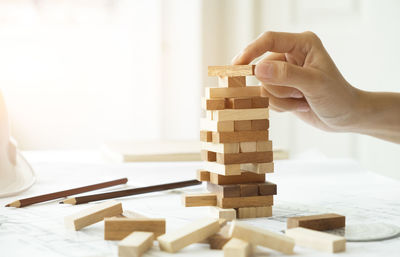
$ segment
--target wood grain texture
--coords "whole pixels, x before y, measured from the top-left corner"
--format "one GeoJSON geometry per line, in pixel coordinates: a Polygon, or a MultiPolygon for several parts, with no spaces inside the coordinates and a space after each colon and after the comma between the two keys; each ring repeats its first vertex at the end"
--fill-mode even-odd
{"type": "Polygon", "coordinates": [[[265,180],[265,174],[257,174],[250,172],[241,172],[243,173],[239,175],[223,176],[219,174],[214,173],[210,173],[210,182],[214,184],[223,185],[235,184],[248,183],[264,182],[265,180]]]}
{"type": "Polygon", "coordinates": [[[218,110],[210,111],[208,112],[212,112],[212,119],[218,121],[230,121],[251,120],[264,120],[269,118],[269,109],[267,108],[259,108],[255,109],[232,109],[218,110]]]}
{"type": "Polygon", "coordinates": [[[272,162],[273,160],[273,154],[272,150],[267,152],[257,152],[235,153],[216,153],[216,162],[222,164],[233,164],[252,163],[263,163],[272,162]]]}
{"type": "Polygon", "coordinates": [[[238,132],[212,132],[212,142],[215,143],[231,143],[242,142],[263,141],[267,141],[268,139],[268,131],[242,131],[238,132]]]}
{"type": "Polygon", "coordinates": [[[204,161],[215,162],[216,160],[216,152],[205,150],[201,150],[200,154],[201,156],[201,160],[204,161]]]}
{"type": "Polygon", "coordinates": [[[202,170],[200,169],[196,171],[196,179],[199,181],[210,181],[210,172],[208,171],[202,170]]]}
{"type": "Polygon", "coordinates": [[[262,207],[255,207],[256,209],[256,217],[271,217],[272,215],[272,206],[264,206],[262,207]]]}
{"type": "Polygon", "coordinates": [[[125,238],[120,242],[118,244],[118,256],[121,257],[140,257],[144,253],[150,249],[152,247],[155,236],[154,233],[150,232],[141,232],[137,231],[132,233],[125,238]]]}
{"type": "Polygon", "coordinates": [[[207,99],[203,97],[202,100],[202,109],[205,110],[224,110],[225,108],[225,99],[207,99]]]}
{"type": "Polygon", "coordinates": [[[269,105],[269,98],[267,97],[253,97],[252,100],[252,104],[251,108],[267,108],[269,105]]]}
{"type": "Polygon", "coordinates": [[[189,207],[208,206],[216,206],[217,204],[217,196],[214,194],[209,194],[205,193],[203,194],[196,194],[184,195],[183,198],[183,202],[185,207],[189,207]]]}
{"type": "Polygon", "coordinates": [[[257,141],[256,144],[256,150],[257,152],[261,152],[272,151],[272,141],[257,141]]]}
{"type": "Polygon", "coordinates": [[[345,216],[333,213],[329,213],[325,214],[293,217],[287,218],[287,228],[302,227],[320,231],[329,230],[345,227],[345,216]]]}
{"type": "MultiPolygon", "coordinates": [[[[225,101],[225,109],[251,109],[252,107],[252,98],[227,98],[225,101]]],[[[219,110],[221,110],[220,108],[219,110]]]]}
{"type": "Polygon", "coordinates": [[[241,189],[239,185],[218,185],[210,183],[207,183],[207,189],[211,192],[217,194],[222,197],[240,197],[241,195],[241,189]]]}
{"type": "Polygon", "coordinates": [[[239,76],[250,76],[254,75],[254,73],[255,65],[226,65],[222,66],[208,66],[208,76],[228,76],[232,77],[239,76]]]}
{"type": "Polygon", "coordinates": [[[179,229],[172,232],[169,232],[157,238],[161,250],[166,251],[172,253],[176,252],[185,247],[191,244],[199,242],[204,240],[212,235],[216,233],[221,229],[218,220],[219,219],[208,218],[200,220],[191,223],[179,229]]]}
{"type": "Polygon", "coordinates": [[[250,207],[271,206],[273,205],[273,196],[252,196],[248,197],[234,197],[228,198],[218,197],[217,202],[217,206],[221,208],[233,208],[250,207]]]}
{"type": "Polygon", "coordinates": [[[258,174],[273,173],[274,171],[274,163],[272,162],[268,163],[252,163],[240,164],[240,167],[242,171],[246,171],[251,172],[258,174]]]}
{"type": "Polygon", "coordinates": [[[233,132],[234,130],[234,122],[232,121],[215,121],[202,118],[200,121],[200,126],[201,130],[205,131],[222,132],[233,132]]]}
{"type": "Polygon", "coordinates": [[[224,245],[223,249],[224,253],[224,257],[247,257],[251,256],[252,252],[252,248],[249,242],[236,238],[232,238],[224,245]]]}
{"type": "Polygon", "coordinates": [[[252,129],[252,121],[250,120],[241,120],[239,121],[234,121],[234,131],[238,132],[239,131],[251,131],[252,129]]]}
{"type": "Polygon", "coordinates": [[[227,221],[231,221],[235,219],[236,219],[236,210],[232,208],[225,208],[225,209],[217,207],[210,207],[210,215],[214,218],[222,219],[226,219],[227,221]]]}
{"type": "Polygon", "coordinates": [[[226,165],[214,162],[203,162],[202,164],[204,169],[211,172],[211,173],[215,173],[226,176],[240,175],[242,173],[240,169],[240,164],[230,164],[226,165]]]}
{"type": "Polygon", "coordinates": [[[259,188],[258,184],[253,183],[249,183],[247,184],[240,184],[240,196],[242,197],[255,196],[259,195],[259,188]]]}
{"type": "Polygon", "coordinates": [[[287,229],[285,234],[294,240],[296,245],[303,247],[326,252],[335,253],[345,251],[346,247],[346,240],[344,237],[313,230],[305,228],[297,227],[298,228],[287,229]]]}
{"type": "Polygon", "coordinates": [[[200,141],[207,142],[212,142],[212,133],[214,132],[210,131],[206,131],[202,130],[200,132],[200,141]]]}
{"type": "Polygon", "coordinates": [[[261,207],[247,207],[237,208],[237,218],[240,219],[251,218],[270,217],[272,216],[272,206],[263,206],[261,207]]]}
{"type": "Polygon", "coordinates": [[[202,142],[201,146],[202,148],[202,149],[215,152],[224,153],[239,153],[240,151],[239,143],[228,143],[218,144],[220,143],[215,144],[210,142],[202,142]]]}
{"type": "Polygon", "coordinates": [[[252,120],[251,130],[257,131],[260,130],[268,130],[269,128],[269,120],[267,119],[260,119],[258,120],[252,120]]]}
{"type": "Polygon", "coordinates": [[[155,236],[159,236],[165,233],[166,229],[166,223],[165,219],[145,218],[123,218],[114,217],[110,218],[106,218],[104,221],[104,240],[121,240],[126,237],[130,234],[135,231],[139,231],[154,232],[155,236]]]}
{"type": "Polygon", "coordinates": [[[233,77],[223,76],[218,76],[218,86],[221,87],[245,87],[246,85],[246,77],[244,76],[237,76],[233,77]]]}
{"type": "Polygon", "coordinates": [[[266,183],[261,183],[257,184],[258,186],[258,194],[261,195],[276,195],[277,193],[277,185],[273,183],[269,182],[264,182],[266,183]]]}
{"type": "Polygon", "coordinates": [[[293,239],[287,236],[278,233],[263,229],[243,223],[244,222],[233,221],[231,233],[232,237],[241,239],[246,240],[252,244],[261,246],[265,247],[287,254],[293,254],[293,249],[295,244],[293,239]]]}
{"type": "Polygon", "coordinates": [[[239,145],[240,149],[240,153],[252,152],[256,152],[257,150],[257,142],[240,142],[239,145]]]}
{"type": "Polygon", "coordinates": [[[205,96],[207,99],[218,98],[233,98],[238,97],[242,98],[247,97],[251,97],[260,96],[261,94],[261,86],[245,86],[247,87],[243,87],[221,88],[206,88],[205,91],[205,96]]]}

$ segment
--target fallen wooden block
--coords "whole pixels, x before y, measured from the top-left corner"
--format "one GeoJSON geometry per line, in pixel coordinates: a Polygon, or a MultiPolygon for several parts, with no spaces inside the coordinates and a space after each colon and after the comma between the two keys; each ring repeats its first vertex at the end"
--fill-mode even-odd
{"type": "Polygon", "coordinates": [[[207,110],[224,110],[225,108],[225,99],[210,99],[202,98],[202,109],[207,110]]]}
{"type": "Polygon", "coordinates": [[[255,196],[259,195],[259,185],[254,183],[250,183],[246,184],[240,184],[240,196],[242,197],[255,196]]]}
{"type": "Polygon", "coordinates": [[[205,150],[201,150],[200,154],[201,156],[201,160],[211,162],[215,162],[216,160],[216,152],[205,150]]]}
{"type": "Polygon", "coordinates": [[[244,142],[263,141],[267,141],[268,139],[268,131],[241,131],[237,132],[212,132],[212,142],[215,143],[227,143],[244,142]]]}
{"type": "Polygon", "coordinates": [[[231,232],[231,236],[239,239],[246,240],[250,243],[255,245],[259,245],[265,247],[287,254],[293,254],[293,249],[295,244],[293,239],[285,235],[284,235],[256,227],[237,221],[233,221],[231,232]]]}
{"type": "Polygon", "coordinates": [[[220,225],[217,219],[206,218],[192,223],[187,225],[182,228],[172,232],[167,233],[157,238],[161,250],[173,253],[178,251],[183,248],[191,244],[199,242],[207,238],[216,233],[220,230],[220,225]]]}
{"type": "Polygon", "coordinates": [[[205,194],[198,194],[184,195],[183,198],[183,202],[185,207],[189,207],[208,206],[216,206],[217,202],[217,196],[214,194],[209,194],[203,193],[205,194]]]}
{"type": "Polygon", "coordinates": [[[329,230],[345,227],[345,216],[333,213],[329,213],[327,214],[315,215],[295,217],[291,217],[287,219],[287,228],[302,227],[320,231],[329,230]]]}
{"type": "Polygon", "coordinates": [[[301,227],[289,229],[286,230],[286,235],[294,239],[296,245],[303,247],[310,248],[317,250],[322,251],[333,253],[345,251],[346,247],[346,240],[344,237],[330,234],[301,227]]]}
{"type": "Polygon", "coordinates": [[[267,152],[256,152],[234,153],[216,153],[216,162],[222,164],[233,164],[252,163],[265,163],[272,162],[273,160],[273,154],[272,150],[267,152]]]}
{"type": "Polygon", "coordinates": [[[258,174],[273,173],[274,171],[274,163],[272,162],[268,163],[250,163],[240,164],[240,168],[242,171],[246,171],[251,172],[258,174]]]}
{"type": "Polygon", "coordinates": [[[166,223],[165,219],[143,218],[121,218],[114,217],[110,218],[106,218],[104,225],[104,240],[121,240],[130,234],[135,231],[139,231],[152,232],[157,236],[164,234],[166,230],[166,223]]]}
{"type": "Polygon", "coordinates": [[[155,235],[151,232],[141,232],[137,231],[132,233],[123,239],[123,240],[118,243],[118,256],[121,257],[139,257],[144,253],[150,249],[152,247],[155,235]]]}
{"type": "Polygon", "coordinates": [[[272,206],[273,204],[273,196],[251,196],[249,197],[231,197],[229,198],[217,197],[217,206],[221,208],[232,208],[251,207],[272,206]]]}
{"type": "Polygon", "coordinates": [[[240,168],[240,164],[234,164],[226,165],[214,162],[205,162],[202,164],[204,169],[208,171],[226,176],[239,175],[242,173],[240,168]]]}
{"type": "Polygon", "coordinates": [[[246,85],[246,77],[244,76],[237,76],[233,77],[223,76],[219,76],[218,79],[218,86],[221,87],[245,87],[246,85]]]}
{"type": "Polygon", "coordinates": [[[227,98],[225,102],[225,109],[251,109],[252,107],[252,99],[250,98],[227,98]]]}
{"type": "Polygon", "coordinates": [[[251,131],[252,129],[252,121],[250,120],[237,120],[235,121],[234,122],[234,130],[235,132],[244,131],[251,131]]]}
{"type": "Polygon", "coordinates": [[[252,107],[250,108],[267,108],[269,105],[269,98],[267,97],[253,97],[252,100],[252,107]]]}
{"type": "Polygon", "coordinates": [[[264,206],[260,207],[246,207],[238,208],[237,211],[237,218],[241,219],[248,218],[254,218],[267,217],[271,217],[272,215],[272,206],[264,206]]]}
{"type": "Polygon", "coordinates": [[[124,210],[122,214],[120,215],[115,216],[115,217],[132,218],[149,218],[139,213],[132,211],[128,210],[124,210]]]}
{"type": "Polygon", "coordinates": [[[199,181],[206,181],[206,182],[210,181],[210,173],[209,171],[201,170],[197,170],[196,173],[196,179],[199,181]]]}
{"type": "Polygon", "coordinates": [[[231,121],[252,120],[264,120],[269,118],[269,109],[267,108],[258,108],[254,109],[232,109],[218,110],[210,111],[208,112],[212,112],[212,119],[218,121],[231,121]]]}
{"type": "Polygon", "coordinates": [[[204,130],[200,131],[200,141],[207,142],[212,142],[212,131],[202,131],[204,130]]]}
{"type": "MultiPolygon", "coordinates": [[[[256,152],[257,150],[257,142],[241,142],[239,143],[240,153],[252,152],[256,152]]],[[[268,150],[271,151],[273,150],[268,150]]]]}
{"type": "Polygon", "coordinates": [[[216,249],[221,250],[223,247],[231,238],[229,234],[230,234],[230,225],[225,225],[223,226],[222,226],[219,232],[215,234],[214,234],[205,240],[205,241],[208,245],[209,243],[210,249],[216,249]]]}
{"type": "Polygon", "coordinates": [[[224,66],[208,66],[208,76],[227,76],[231,77],[240,76],[250,76],[254,75],[255,65],[226,65],[224,66]]]}
{"type": "Polygon", "coordinates": [[[244,239],[232,238],[224,245],[223,249],[224,253],[224,257],[249,257],[252,253],[252,248],[249,242],[245,241],[244,239]]]}
{"type": "Polygon", "coordinates": [[[232,208],[226,209],[221,208],[217,207],[210,207],[210,213],[213,218],[224,219],[228,221],[232,221],[232,220],[236,219],[236,210],[232,208]]]}
{"type": "Polygon", "coordinates": [[[242,172],[242,174],[240,175],[235,175],[225,176],[218,174],[214,173],[210,173],[210,182],[214,184],[223,185],[234,184],[249,183],[264,182],[265,180],[265,174],[257,174],[250,172],[242,172]]]}
{"type": "Polygon", "coordinates": [[[261,94],[261,86],[248,86],[244,87],[240,87],[222,88],[223,87],[217,88],[206,88],[205,91],[205,96],[207,99],[218,98],[224,98],[245,97],[251,97],[260,96],[261,94]]]}
{"type": "Polygon", "coordinates": [[[256,144],[256,150],[257,152],[261,152],[272,151],[272,141],[257,141],[256,144]]]}
{"type": "Polygon", "coordinates": [[[234,121],[216,121],[203,118],[201,119],[200,120],[200,126],[201,130],[205,131],[222,132],[234,132],[234,121]]]}
{"type": "Polygon", "coordinates": [[[239,144],[241,143],[232,143],[216,144],[209,142],[202,142],[202,149],[204,149],[210,151],[222,153],[238,153],[240,152],[240,148],[239,144]]]}
{"type": "Polygon", "coordinates": [[[98,204],[92,205],[92,206],[77,213],[76,214],[65,217],[64,221],[66,228],[74,229],[75,230],[79,230],[85,227],[90,225],[101,221],[105,218],[119,215],[123,213],[122,207],[122,203],[112,200],[98,204]]]}

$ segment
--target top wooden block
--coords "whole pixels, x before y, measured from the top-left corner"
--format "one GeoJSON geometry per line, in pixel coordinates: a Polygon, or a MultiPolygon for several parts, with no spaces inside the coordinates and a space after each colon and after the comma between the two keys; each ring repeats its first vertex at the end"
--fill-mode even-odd
{"type": "Polygon", "coordinates": [[[255,65],[228,65],[224,66],[209,66],[208,69],[208,76],[226,76],[230,77],[243,76],[250,76],[254,75],[255,65]]]}

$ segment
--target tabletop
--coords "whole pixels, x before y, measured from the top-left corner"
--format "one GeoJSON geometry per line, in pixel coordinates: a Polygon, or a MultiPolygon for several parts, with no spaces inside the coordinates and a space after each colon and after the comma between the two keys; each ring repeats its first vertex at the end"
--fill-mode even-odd
{"type": "MultiPolygon", "coordinates": [[[[361,225],[367,227],[371,224],[382,222],[400,227],[400,182],[366,171],[355,161],[348,159],[331,159],[316,156],[305,159],[275,161],[275,173],[267,175],[267,180],[278,184],[278,193],[274,200],[273,217],[242,220],[245,222],[281,233],[285,226],[286,218],[291,216],[333,212],[346,215],[346,225],[361,225]]],[[[0,256],[24,256],[117,256],[117,242],[103,240],[103,226],[101,222],[77,231],[66,230],[63,223],[64,217],[85,208],[90,204],[76,205],[60,205],[56,200],[19,209],[0,207],[0,256]]],[[[124,177],[128,177],[128,184],[113,189],[135,186],[143,186],[195,178],[195,170],[200,167],[200,162],[120,163],[107,163],[96,152],[51,152],[26,152],[26,156],[36,172],[37,180],[32,188],[17,197],[4,198],[0,199],[0,206],[21,198],[124,177]]],[[[209,212],[209,207],[199,207],[185,208],[182,204],[181,198],[184,193],[206,192],[205,185],[193,187],[121,198],[124,209],[134,211],[150,217],[167,218],[167,232],[183,226],[189,222],[207,216],[209,212]]],[[[341,256],[397,256],[400,248],[400,237],[376,242],[348,242],[346,251],[341,256]]],[[[223,252],[218,250],[210,250],[206,244],[194,244],[183,249],[175,256],[223,256],[223,252]]],[[[318,256],[331,255],[300,247],[295,247],[296,256],[318,256]]],[[[256,256],[283,256],[279,252],[259,247],[256,256]]],[[[160,251],[156,243],[145,256],[163,256],[172,255],[160,251]]]]}

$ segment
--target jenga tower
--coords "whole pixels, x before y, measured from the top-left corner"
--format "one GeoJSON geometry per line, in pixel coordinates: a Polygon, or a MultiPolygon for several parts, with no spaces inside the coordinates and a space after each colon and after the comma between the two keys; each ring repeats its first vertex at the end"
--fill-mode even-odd
{"type": "Polygon", "coordinates": [[[202,101],[202,107],[206,112],[206,118],[201,120],[200,139],[202,143],[201,157],[204,162],[204,168],[198,171],[197,179],[201,181],[207,181],[207,188],[212,194],[185,196],[185,206],[217,206],[211,211],[220,218],[244,218],[267,217],[272,215],[273,196],[277,191],[276,185],[265,181],[265,173],[271,173],[274,169],[273,161],[272,142],[268,140],[269,117],[268,98],[261,96],[261,86],[246,86],[246,76],[254,75],[254,65],[235,65],[233,66],[209,66],[208,71],[208,76],[218,76],[218,88],[206,88],[205,97],[202,101]]]}

